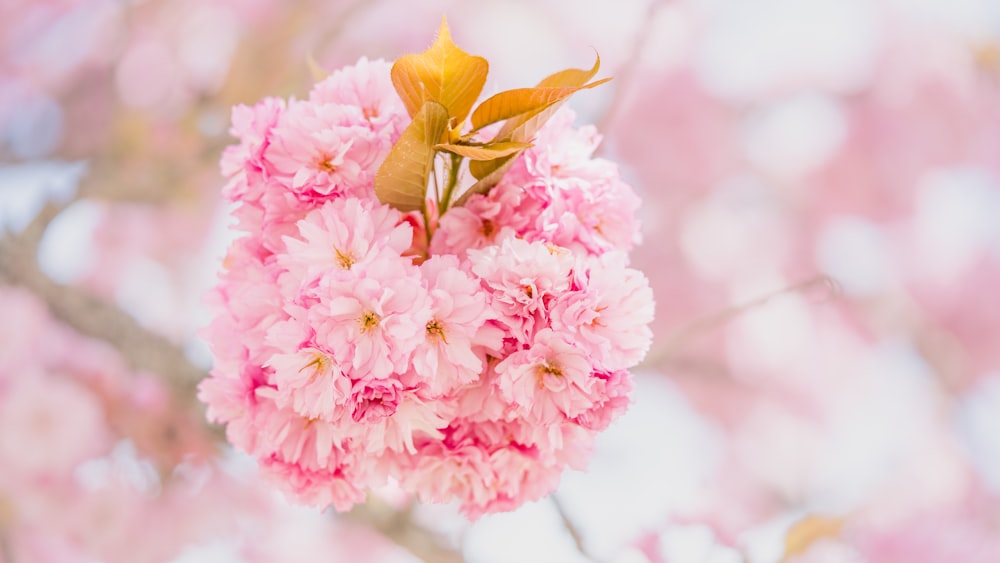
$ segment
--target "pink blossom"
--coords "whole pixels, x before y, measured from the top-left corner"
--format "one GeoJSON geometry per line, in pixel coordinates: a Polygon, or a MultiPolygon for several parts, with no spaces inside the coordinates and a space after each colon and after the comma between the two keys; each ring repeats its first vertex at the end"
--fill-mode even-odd
{"type": "Polygon", "coordinates": [[[281,407],[289,407],[303,417],[315,419],[321,418],[331,422],[337,421],[346,411],[351,394],[351,383],[349,377],[342,372],[329,354],[314,348],[303,348],[294,354],[275,354],[267,365],[275,371],[269,379],[276,388],[275,402],[281,407]]]}
{"type": "Polygon", "coordinates": [[[375,163],[383,158],[390,146],[389,140],[376,134],[369,129],[363,114],[358,108],[343,105],[297,102],[290,105],[272,131],[272,141],[264,155],[274,166],[274,178],[288,189],[304,197],[323,197],[333,195],[362,195],[371,189],[375,163]]]}
{"type": "Polygon", "coordinates": [[[463,206],[452,209],[440,219],[440,225],[431,242],[431,251],[435,254],[454,254],[462,257],[467,250],[482,248],[522,232],[533,214],[531,209],[521,209],[524,198],[524,189],[515,183],[501,182],[485,195],[473,195],[463,206]]]}
{"type": "Polygon", "coordinates": [[[632,389],[632,374],[625,369],[612,372],[595,371],[592,375],[595,395],[599,398],[590,409],[576,416],[573,421],[582,427],[597,432],[605,430],[613,420],[625,412],[630,402],[629,395],[632,389]]]}
{"type": "Polygon", "coordinates": [[[385,418],[395,414],[402,395],[402,383],[396,379],[373,379],[354,382],[351,392],[351,400],[353,407],[351,417],[356,422],[369,422],[385,418]]]}
{"type": "Polygon", "coordinates": [[[365,498],[364,492],[357,487],[352,479],[341,470],[319,469],[308,469],[296,464],[284,461],[273,455],[261,461],[261,469],[265,477],[296,500],[315,507],[323,509],[332,505],[339,511],[349,511],[355,504],[362,503],[365,498]]]}
{"type": "Polygon", "coordinates": [[[231,178],[222,194],[232,201],[259,201],[267,179],[273,171],[263,156],[271,141],[271,132],[285,108],[284,100],[273,98],[266,98],[252,107],[244,105],[235,106],[232,111],[232,124],[230,134],[240,139],[240,144],[228,147],[224,150],[220,165],[222,174],[231,178]]]}
{"type": "Polygon", "coordinates": [[[572,418],[579,415],[594,405],[597,398],[593,392],[594,382],[591,376],[592,366],[586,354],[565,340],[563,336],[549,329],[543,329],[535,337],[530,348],[510,355],[496,367],[498,385],[507,400],[514,404],[522,414],[531,415],[533,420],[540,424],[549,424],[560,421],[564,417],[572,418]]]}
{"type": "Polygon", "coordinates": [[[310,102],[325,104],[342,104],[359,108],[363,116],[373,130],[382,134],[388,133],[394,140],[406,125],[406,111],[389,78],[391,63],[380,59],[371,61],[363,57],[354,65],[336,70],[330,76],[316,84],[310,93],[310,102]]]}
{"type": "Polygon", "coordinates": [[[436,256],[420,265],[421,274],[428,284],[432,315],[426,326],[425,343],[416,350],[413,357],[413,370],[424,378],[431,393],[443,395],[462,385],[478,378],[484,367],[483,358],[487,351],[498,348],[500,332],[485,323],[492,316],[487,308],[486,297],[481,291],[477,282],[460,269],[458,259],[452,256],[436,256]]]}
{"type": "Polygon", "coordinates": [[[556,298],[552,305],[551,322],[553,329],[573,335],[574,341],[589,352],[600,367],[611,370],[633,367],[646,355],[652,340],[652,332],[648,325],[653,319],[654,305],[652,292],[644,275],[639,271],[625,267],[627,257],[619,252],[610,252],[599,257],[586,260],[576,270],[576,289],[562,294],[556,298]]]}
{"type": "MultiPolygon", "coordinates": [[[[373,456],[386,455],[392,452],[402,452],[415,453],[415,440],[422,438],[440,439],[442,435],[440,429],[446,427],[453,414],[450,403],[444,401],[424,399],[417,390],[405,389],[385,398],[391,404],[358,405],[366,410],[360,424],[346,430],[351,433],[352,444],[360,451],[373,456]]],[[[384,386],[390,386],[383,379],[380,383],[384,386]]]]}
{"type": "Polygon", "coordinates": [[[386,378],[392,373],[405,370],[413,351],[424,341],[427,323],[432,319],[427,294],[423,286],[417,269],[400,262],[388,262],[375,265],[361,278],[349,284],[340,283],[339,278],[323,278],[315,293],[319,303],[309,309],[306,321],[317,330],[317,344],[332,351],[335,359],[350,366],[355,374],[370,374],[369,377],[386,378]]]}
{"type": "Polygon", "coordinates": [[[400,255],[411,246],[412,230],[403,220],[400,213],[390,207],[367,200],[346,198],[326,202],[297,223],[300,237],[284,237],[287,253],[278,260],[301,284],[312,284],[320,274],[335,269],[357,272],[363,271],[370,263],[400,255]],[[357,217],[366,217],[365,221],[358,223],[357,217]],[[383,252],[388,253],[386,257],[380,256],[383,252]]]}
{"type": "Polygon", "coordinates": [[[529,340],[537,324],[543,321],[553,300],[569,289],[575,259],[568,251],[539,242],[532,243],[516,238],[506,238],[500,244],[468,252],[472,270],[490,291],[492,307],[504,315],[500,322],[508,323],[522,341],[529,340]]]}

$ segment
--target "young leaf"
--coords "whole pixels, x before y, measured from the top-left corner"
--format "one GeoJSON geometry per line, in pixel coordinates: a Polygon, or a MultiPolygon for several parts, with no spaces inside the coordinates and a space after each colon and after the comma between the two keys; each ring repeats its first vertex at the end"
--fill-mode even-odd
{"type": "Polygon", "coordinates": [[[475,146],[452,144],[440,144],[433,147],[436,149],[450,152],[470,159],[473,161],[480,161],[493,160],[518,153],[532,146],[530,143],[506,142],[488,143],[483,146],[475,146]]]}
{"type": "Polygon", "coordinates": [[[311,76],[314,82],[319,82],[328,77],[330,73],[321,67],[311,53],[307,54],[306,63],[311,76]]]}
{"type": "MultiPolygon", "coordinates": [[[[574,69],[567,69],[551,75],[542,80],[534,90],[557,89],[570,89],[570,93],[558,98],[550,103],[508,118],[493,141],[499,142],[531,142],[538,131],[554,114],[569,95],[576,91],[593,87],[607,82],[610,78],[597,81],[590,84],[586,84],[598,71],[600,67],[599,55],[590,70],[574,69]]],[[[491,179],[498,181],[502,174],[510,165],[510,160],[496,159],[496,160],[476,162],[474,167],[470,165],[470,172],[480,181],[472,187],[485,194],[496,183],[490,184],[491,179]],[[499,176],[495,173],[499,171],[499,176]]],[[[483,105],[497,97],[497,95],[483,103],[483,105]]]]}
{"type": "Polygon", "coordinates": [[[596,59],[594,64],[591,69],[566,69],[555,73],[547,77],[538,83],[537,87],[541,88],[548,87],[572,87],[584,85],[596,75],[600,67],[600,61],[599,54],[596,54],[596,59]]]}
{"type": "Polygon", "coordinates": [[[432,168],[435,151],[434,147],[442,141],[446,131],[449,118],[445,106],[433,101],[426,101],[390,151],[385,160],[377,171],[374,184],[377,197],[383,203],[405,212],[423,208],[429,176],[432,168]]]}
{"type": "Polygon", "coordinates": [[[473,161],[469,163],[470,172],[477,180],[481,180],[498,168],[510,161],[520,153],[519,151],[507,157],[499,157],[491,160],[473,161]]]}
{"type": "Polygon", "coordinates": [[[434,44],[422,53],[404,55],[395,62],[391,71],[391,78],[410,115],[414,116],[428,99],[437,102],[445,107],[449,115],[459,124],[463,123],[482,90],[488,71],[488,63],[484,58],[470,55],[457,47],[452,41],[446,21],[443,19],[434,44]]]}
{"type": "Polygon", "coordinates": [[[813,514],[810,514],[798,521],[789,529],[785,538],[785,555],[782,561],[794,556],[805,552],[814,543],[825,538],[834,538],[840,535],[844,524],[843,519],[813,514]]]}
{"type": "Polygon", "coordinates": [[[564,100],[577,91],[592,88],[607,82],[610,78],[588,84],[570,87],[547,87],[521,88],[501,92],[487,99],[478,106],[473,113],[471,119],[474,131],[491,124],[520,116],[532,115],[552,105],[564,100]]]}

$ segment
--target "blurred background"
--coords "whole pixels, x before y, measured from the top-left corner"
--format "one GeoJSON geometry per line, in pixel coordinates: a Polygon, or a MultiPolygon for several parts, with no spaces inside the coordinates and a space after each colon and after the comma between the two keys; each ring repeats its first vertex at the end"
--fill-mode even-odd
{"type": "Polygon", "coordinates": [[[666,563],[891,562],[1000,562],[1000,7],[995,0],[689,0],[555,1],[1,0],[0,5],[0,562],[409,561],[666,563]],[[641,196],[644,241],[633,260],[650,277],[657,300],[654,348],[636,378],[633,408],[602,436],[587,472],[568,472],[554,497],[469,524],[450,506],[418,506],[387,490],[346,516],[293,507],[256,480],[253,463],[224,445],[217,430],[205,425],[193,388],[212,363],[196,332],[207,320],[203,301],[230,237],[217,159],[228,142],[229,107],[269,96],[304,96],[312,82],[308,58],[331,70],[363,57],[391,59],[429,46],[443,12],[460,47],[491,61],[486,93],[532,84],[557,68],[590,66],[596,48],[611,84],[573,96],[578,124],[595,123],[605,137],[599,155],[614,160],[641,196]]]}

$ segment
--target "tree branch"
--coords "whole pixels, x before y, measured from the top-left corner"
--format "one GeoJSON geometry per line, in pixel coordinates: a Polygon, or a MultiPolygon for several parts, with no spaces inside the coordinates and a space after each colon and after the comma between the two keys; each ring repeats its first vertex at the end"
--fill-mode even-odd
{"type": "Polygon", "coordinates": [[[819,286],[824,287],[828,290],[823,300],[831,300],[837,298],[841,293],[840,285],[835,279],[827,275],[820,274],[787,287],[772,291],[744,303],[730,306],[695,320],[675,331],[671,336],[667,338],[665,343],[651,352],[643,363],[644,366],[657,366],[671,359],[683,345],[696,335],[715,329],[723,325],[755,308],[762,306],[773,299],[787,294],[803,292],[819,286]]]}
{"type": "Polygon", "coordinates": [[[106,341],[115,347],[132,368],[156,374],[166,380],[176,394],[190,403],[195,393],[195,386],[205,375],[204,371],[191,363],[184,355],[182,351],[166,338],[143,327],[132,317],[118,308],[107,304],[77,288],[57,284],[40,271],[35,258],[37,247],[11,235],[0,239],[0,282],[27,288],[47,303],[53,316],[74,329],[82,335],[106,341]]]}
{"type": "Polygon", "coordinates": [[[608,104],[607,109],[601,117],[596,120],[597,131],[607,131],[614,118],[616,113],[627,93],[636,74],[640,58],[652,32],[652,27],[659,9],[666,4],[666,0],[650,0],[633,43],[628,57],[624,65],[620,68],[614,81],[615,87],[612,97],[608,104]]]}
{"type": "Polygon", "coordinates": [[[559,516],[562,524],[571,537],[578,552],[586,558],[596,563],[599,561],[588,552],[584,545],[583,536],[572,520],[556,493],[552,493],[549,497],[559,516]]]}
{"type": "Polygon", "coordinates": [[[464,557],[459,549],[447,545],[439,535],[417,524],[414,519],[412,511],[413,505],[409,505],[406,509],[398,510],[374,498],[370,498],[365,504],[359,505],[343,516],[345,520],[358,523],[375,530],[405,549],[413,555],[426,563],[464,563],[464,557]]]}

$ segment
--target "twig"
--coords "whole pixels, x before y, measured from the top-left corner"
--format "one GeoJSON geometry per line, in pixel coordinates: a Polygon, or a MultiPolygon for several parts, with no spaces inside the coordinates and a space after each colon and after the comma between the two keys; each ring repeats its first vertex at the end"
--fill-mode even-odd
{"type": "Polygon", "coordinates": [[[570,517],[564,506],[555,493],[552,493],[549,497],[559,516],[563,526],[567,531],[571,537],[578,552],[589,560],[597,562],[598,560],[591,555],[584,546],[583,536],[570,517]]]}
{"type": "Polygon", "coordinates": [[[626,95],[636,74],[639,60],[652,32],[652,27],[659,9],[666,4],[666,0],[651,0],[643,17],[628,57],[625,64],[621,66],[614,81],[615,88],[606,110],[602,116],[596,120],[596,125],[598,131],[606,131],[615,116],[616,112],[626,95]]]}
{"type": "Polygon", "coordinates": [[[10,545],[8,534],[4,533],[0,529],[0,562],[5,563],[14,563],[15,560],[13,556],[13,552],[10,545]]]}
{"type": "Polygon", "coordinates": [[[397,510],[376,499],[369,498],[368,502],[355,508],[342,517],[347,520],[374,529],[421,560],[427,563],[464,563],[464,557],[459,549],[447,545],[439,535],[417,524],[413,517],[413,504],[402,510],[397,510]]]}
{"type": "Polygon", "coordinates": [[[0,282],[25,287],[46,302],[54,316],[83,335],[103,340],[116,348],[131,367],[157,374],[169,383],[178,396],[190,402],[194,395],[194,386],[204,377],[205,372],[192,364],[178,347],[164,337],[148,330],[119,308],[107,304],[76,288],[57,284],[40,271],[34,257],[38,247],[18,237],[8,236],[0,240],[0,282]]]}
{"type": "Polygon", "coordinates": [[[827,275],[818,275],[787,287],[772,291],[742,304],[734,305],[695,320],[676,331],[664,344],[649,354],[643,364],[647,366],[655,366],[660,365],[672,358],[685,342],[697,335],[719,327],[755,308],[759,307],[777,297],[793,293],[803,292],[818,286],[823,286],[829,289],[825,299],[836,299],[841,293],[839,282],[827,275]]]}

